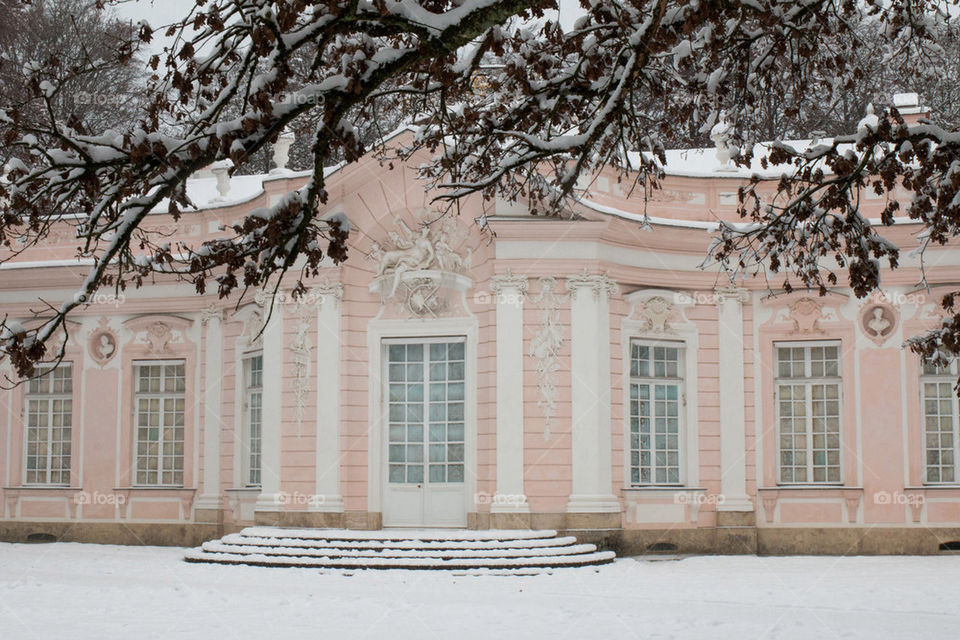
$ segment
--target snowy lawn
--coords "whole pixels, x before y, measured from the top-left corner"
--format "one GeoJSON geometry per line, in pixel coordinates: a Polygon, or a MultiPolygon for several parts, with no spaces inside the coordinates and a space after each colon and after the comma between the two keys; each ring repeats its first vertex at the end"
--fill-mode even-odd
{"type": "Polygon", "coordinates": [[[628,638],[960,638],[960,557],[691,557],[679,560],[620,559],[604,567],[556,570],[553,574],[523,577],[455,576],[445,572],[357,571],[350,575],[316,570],[187,564],[181,548],[129,547],[67,543],[32,545],[0,543],[0,639],[176,638],[346,639],[517,638],[583,639],[628,638]]]}

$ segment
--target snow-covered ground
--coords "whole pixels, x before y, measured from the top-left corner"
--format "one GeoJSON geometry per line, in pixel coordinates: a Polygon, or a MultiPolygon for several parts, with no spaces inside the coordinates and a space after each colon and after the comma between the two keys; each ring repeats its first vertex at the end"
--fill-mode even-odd
{"type": "Polygon", "coordinates": [[[960,633],[960,557],[692,557],[679,560],[620,559],[610,565],[526,577],[458,576],[443,572],[358,571],[350,575],[314,570],[189,564],[182,561],[184,549],[59,543],[35,545],[0,544],[0,639],[65,638],[75,640],[114,638],[240,638],[333,640],[363,638],[394,639],[563,638],[805,638],[958,638],[960,633]]]}

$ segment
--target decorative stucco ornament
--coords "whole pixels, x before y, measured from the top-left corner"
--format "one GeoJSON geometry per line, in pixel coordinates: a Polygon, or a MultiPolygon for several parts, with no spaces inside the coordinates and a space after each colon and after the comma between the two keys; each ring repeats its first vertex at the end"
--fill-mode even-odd
{"type": "Polygon", "coordinates": [[[458,275],[468,271],[471,266],[471,251],[468,247],[463,253],[459,253],[453,248],[462,244],[465,234],[461,233],[454,220],[448,218],[432,222],[422,222],[419,231],[415,232],[401,219],[397,218],[395,222],[396,229],[388,232],[386,241],[372,243],[368,257],[377,263],[377,270],[373,288],[379,291],[382,303],[392,299],[403,306],[411,316],[419,317],[430,316],[435,317],[444,312],[449,305],[443,292],[451,283],[457,284],[454,288],[463,288],[464,284],[449,275],[458,275]]]}
{"type": "Polygon", "coordinates": [[[530,342],[529,355],[536,359],[536,372],[539,397],[537,404],[545,420],[544,437],[550,439],[550,428],[551,419],[556,409],[557,395],[557,386],[556,373],[559,369],[558,356],[564,340],[560,322],[559,306],[568,296],[556,294],[558,283],[553,277],[542,277],[538,279],[540,293],[530,301],[540,306],[540,327],[530,342]]]}
{"type": "Polygon", "coordinates": [[[118,350],[117,346],[118,342],[115,332],[108,325],[109,320],[105,317],[101,317],[98,322],[98,326],[91,334],[88,343],[88,350],[92,359],[101,367],[114,358],[118,350]]]}
{"type": "Polygon", "coordinates": [[[866,303],[861,306],[859,320],[860,328],[864,335],[878,346],[882,346],[896,332],[899,321],[899,315],[896,308],[890,303],[886,297],[880,294],[874,294],[866,303]]]}
{"type": "Polygon", "coordinates": [[[174,336],[172,330],[167,324],[158,321],[150,325],[146,331],[145,339],[151,352],[158,354],[168,353],[170,349],[169,345],[173,340],[174,336]]]}
{"type": "Polygon", "coordinates": [[[638,317],[642,323],[641,330],[651,334],[662,334],[675,333],[669,323],[677,318],[677,311],[674,305],[661,296],[656,296],[638,304],[638,317]]]}
{"type": "Polygon", "coordinates": [[[572,299],[576,299],[577,292],[582,289],[588,290],[592,293],[594,300],[599,300],[602,293],[606,293],[607,296],[611,296],[617,293],[617,286],[615,281],[610,278],[605,274],[595,275],[589,275],[585,267],[580,274],[574,275],[567,278],[566,285],[572,299]]]}
{"type": "Polygon", "coordinates": [[[791,304],[788,308],[789,310],[789,318],[794,323],[793,333],[801,335],[806,335],[819,334],[823,332],[819,325],[820,320],[824,317],[822,309],[823,305],[812,298],[804,297],[791,304]]]}
{"type": "Polygon", "coordinates": [[[293,341],[291,345],[291,352],[294,377],[293,382],[294,404],[298,437],[302,435],[302,424],[306,406],[307,395],[310,389],[309,378],[312,344],[308,336],[312,325],[308,310],[315,307],[311,305],[303,305],[301,310],[293,341]]]}

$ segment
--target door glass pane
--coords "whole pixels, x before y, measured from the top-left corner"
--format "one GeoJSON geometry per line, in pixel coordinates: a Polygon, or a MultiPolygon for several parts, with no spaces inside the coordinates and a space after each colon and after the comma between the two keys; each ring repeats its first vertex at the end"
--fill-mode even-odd
{"type": "Polygon", "coordinates": [[[465,364],[465,350],[462,342],[391,345],[387,348],[388,397],[388,478],[390,483],[434,483],[463,482],[465,446],[464,436],[465,364]]]}

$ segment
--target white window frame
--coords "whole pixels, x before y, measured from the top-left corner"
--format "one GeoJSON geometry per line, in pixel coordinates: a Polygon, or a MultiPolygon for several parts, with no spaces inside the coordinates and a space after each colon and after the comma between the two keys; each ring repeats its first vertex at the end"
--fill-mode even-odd
{"type": "Polygon", "coordinates": [[[69,370],[70,391],[30,391],[37,384],[44,382],[52,386],[55,382],[53,364],[38,364],[37,378],[26,383],[23,405],[23,482],[25,486],[69,486],[72,472],[73,398],[73,362],[63,361],[56,367],[57,371],[69,370]],[[33,442],[30,435],[33,428],[30,423],[32,413],[30,409],[31,402],[44,402],[48,403],[44,412],[47,419],[46,428],[35,427],[44,431],[44,438],[35,442],[40,446],[41,442],[46,444],[45,465],[32,471],[42,474],[43,479],[30,480],[28,461],[30,454],[30,446],[33,442]],[[70,415],[70,427],[63,427],[62,422],[59,427],[68,433],[58,441],[53,440],[54,420],[54,406],[57,401],[70,403],[69,412],[60,412],[61,416],[70,415]],[[50,477],[54,474],[53,463],[55,458],[59,458],[62,464],[64,458],[69,460],[68,466],[57,469],[60,474],[66,474],[66,481],[53,482],[50,477]],[[61,450],[58,455],[53,454],[54,444],[60,444],[61,450]],[[69,453],[64,456],[62,448],[65,445],[69,447],[69,453]]]}
{"type": "MultiPolygon", "coordinates": [[[[960,436],[960,403],[954,391],[954,387],[957,382],[957,370],[958,364],[955,359],[944,371],[937,373],[926,373],[924,361],[920,361],[920,412],[922,419],[922,485],[941,485],[954,486],[960,483],[960,465],[958,443],[960,436]],[[950,402],[952,426],[951,432],[953,441],[951,449],[953,458],[952,470],[954,479],[948,480],[942,480],[942,471],[945,466],[941,463],[936,464],[941,480],[928,480],[930,468],[929,456],[930,448],[928,442],[929,435],[927,424],[928,417],[926,388],[927,384],[947,385],[947,398],[950,402]]],[[[942,446],[938,446],[936,450],[940,452],[945,450],[942,446]]],[[[938,391],[938,402],[943,400],[938,391]]],[[[938,412],[938,417],[943,415],[938,412]]],[[[938,434],[943,433],[938,430],[938,434]]]]}
{"type": "MultiPolygon", "coordinates": [[[[180,358],[157,360],[137,360],[133,361],[133,437],[133,486],[146,487],[183,487],[186,463],[185,449],[186,433],[186,399],[187,379],[186,361],[180,358]],[[158,466],[156,470],[157,482],[140,482],[141,461],[140,450],[140,399],[161,399],[161,422],[157,442],[157,452],[158,466]],[[178,454],[166,455],[166,447],[164,442],[162,418],[164,401],[170,399],[176,400],[178,398],[183,399],[183,411],[182,438],[179,442],[183,448],[179,456],[179,466],[166,469],[163,465],[165,458],[178,459],[178,454]],[[179,366],[184,366],[184,390],[180,392],[140,392],[140,368],[148,366],[179,366]],[[164,472],[180,473],[181,482],[163,483],[164,472]]],[[[161,373],[161,380],[165,380],[166,374],[161,373]]],[[[151,473],[152,469],[144,469],[145,473],[151,473]]],[[[177,440],[171,442],[175,447],[177,440]]]]}
{"type": "MultiPolygon", "coordinates": [[[[628,381],[627,387],[626,408],[627,426],[626,433],[625,464],[629,487],[683,487],[687,473],[687,452],[686,386],[687,372],[686,355],[687,346],[684,341],[640,338],[630,338],[627,349],[628,357],[625,363],[628,381]],[[654,385],[671,384],[677,386],[677,459],[678,477],[676,481],[668,481],[657,482],[656,477],[656,466],[655,424],[651,424],[650,464],[651,476],[649,481],[634,481],[633,472],[636,467],[642,476],[642,464],[633,465],[633,455],[635,450],[642,461],[642,447],[634,448],[632,427],[633,411],[632,387],[636,385],[646,385],[652,390],[654,385]],[[677,377],[658,377],[652,374],[647,376],[633,376],[632,371],[633,349],[635,345],[651,349],[662,348],[677,349],[677,377]]],[[[654,394],[650,393],[649,402],[655,403],[654,394]]],[[[652,415],[653,421],[658,416],[652,415]]]]}
{"type": "Polygon", "coordinates": [[[242,359],[243,393],[241,403],[242,410],[243,436],[242,450],[243,460],[243,485],[250,488],[260,487],[262,483],[263,403],[263,352],[251,352],[244,355],[242,359]],[[260,418],[258,427],[259,431],[256,450],[254,446],[252,413],[254,409],[252,399],[254,392],[259,394],[259,403],[260,418]],[[258,387],[251,384],[252,367],[253,361],[260,357],[260,383],[258,387]],[[257,461],[256,467],[254,463],[254,457],[257,461]]]}
{"type": "Polygon", "coordinates": [[[778,486],[841,486],[845,484],[844,445],[844,428],[843,343],[839,338],[830,340],[792,341],[773,341],[774,396],[774,409],[776,429],[775,451],[776,459],[776,477],[778,486]],[[838,409],[838,444],[837,448],[838,456],[839,478],[835,480],[826,479],[819,481],[813,479],[813,471],[815,467],[813,460],[813,436],[812,387],[818,384],[836,384],[838,391],[837,395],[838,409]],[[805,386],[805,411],[806,469],[807,479],[802,481],[786,481],[782,479],[782,462],[780,388],[781,384],[800,385],[805,386]],[[812,377],[811,372],[811,359],[808,352],[804,356],[804,377],[779,377],[779,348],[803,348],[807,350],[817,347],[837,347],[837,376],[812,377]]]}

